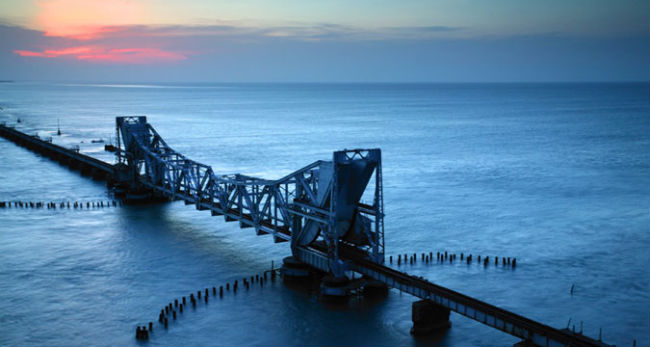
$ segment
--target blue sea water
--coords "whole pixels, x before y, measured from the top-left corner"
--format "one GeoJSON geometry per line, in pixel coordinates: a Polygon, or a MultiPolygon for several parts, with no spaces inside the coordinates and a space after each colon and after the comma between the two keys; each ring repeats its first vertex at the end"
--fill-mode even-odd
{"type": "MultiPolygon", "coordinates": [[[[34,133],[110,162],[114,158],[90,140],[114,137],[116,115],[146,115],[168,144],[195,160],[211,165],[216,173],[243,173],[274,179],[343,148],[382,147],[387,255],[447,250],[457,253],[518,257],[518,268],[456,264],[402,265],[399,269],[558,328],[582,322],[584,333],[596,338],[601,328],[603,341],[621,346],[650,344],[650,93],[649,83],[595,84],[201,84],[143,85],[0,83],[0,121],[34,133]],[[63,136],[54,137],[59,120],[63,136]]],[[[155,205],[84,210],[0,209],[0,346],[175,346],[179,345],[250,346],[417,346],[421,345],[476,346],[513,345],[518,339],[452,313],[452,328],[431,338],[415,339],[410,334],[412,297],[393,290],[385,300],[372,301],[354,297],[345,307],[324,305],[314,295],[277,283],[217,299],[186,312],[166,330],[157,325],[149,343],[135,341],[135,325],[155,320],[160,309],[176,297],[264,271],[290,253],[288,243],[274,244],[269,236],[260,236],[179,202],[155,205]]],[[[0,201],[86,201],[108,199],[106,187],[0,138],[0,201]]]]}

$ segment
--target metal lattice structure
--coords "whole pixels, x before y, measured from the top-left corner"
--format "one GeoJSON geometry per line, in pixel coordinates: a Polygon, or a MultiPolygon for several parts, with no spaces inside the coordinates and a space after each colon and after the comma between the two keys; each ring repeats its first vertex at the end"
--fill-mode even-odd
{"type": "Polygon", "coordinates": [[[188,204],[195,204],[198,210],[210,210],[213,216],[221,215],[228,221],[238,221],[241,228],[253,228],[258,235],[272,234],[275,242],[291,241],[292,250],[318,242],[323,242],[327,247],[329,270],[336,275],[342,275],[349,267],[337,256],[340,243],[363,251],[371,261],[381,264],[384,260],[383,194],[380,149],[362,149],[335,151],[331,161],[317,161],[277,180],[269,180],[240,174],[216,175],[210,166],[189,159],[172,149],[146,120],[142,117],[120,117],[116,119],[118,142],[118,160],[129,167],[132,187],[145,186],[161,197],[184,200],[188,204]],[[373,204],[365,204],[360,201],[364,193],[372,196],[373,204]],[[365,192],[371,180],[375,191],[365,192]]]}
{"type": "MultiPolygon", "coordinates": [[[[0,124],[0,136],[64,164],[108,181],[128,190],[131,194],[143,198],[181,199],[201,210],[211,210],[213,215],[223,215],[226,221],[238,221],[241,227],[254,228],[258,234],[272,234],[276,242],[291,241],[293,257],[317,270],[332,272],[336,276],[341,276],[347,271],[360,274],[367,280],[373,280],[425,300],[440,312],[451,311],[524,340],[524,345],[547,346],[578,346],[607,347],[606,343],[566,329],[557,329],[425,280],[383,265],[384,248],[381,155],[379,149],[361,150],[347,150],[334,152],[332,161],[318,161],[278,180],[267,180],[238,174],[217,176],[210,167],[190,160],[171,149],[147,122],[145,117],[118,117],[117,122],[119,165],[112,165],[83,154],[55,145],[0,124]],[[364,192],[372,196],[373,204],[369,205],[360,202],[364,192]]],[[[436,315],[429,315],[425,323],[437,323],[436,315]]]]}

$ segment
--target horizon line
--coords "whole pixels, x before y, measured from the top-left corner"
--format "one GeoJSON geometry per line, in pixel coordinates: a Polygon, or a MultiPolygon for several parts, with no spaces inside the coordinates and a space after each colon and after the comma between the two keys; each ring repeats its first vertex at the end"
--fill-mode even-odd
{"type": "Polygon", "coordinates": [[[166,84],[579,84],[631,83],[650,83],[650,80],[554,80],[544,81],[532,80],[510,81],[297,81],[293,80],[281,81],[183,81],[144,81],[94,80],[32,80],[0,79],[0,83],[19,83],[82,84],[86,85],[95,84],[115,84],[132,85],[153,84],[157,85],[166,84]]]}

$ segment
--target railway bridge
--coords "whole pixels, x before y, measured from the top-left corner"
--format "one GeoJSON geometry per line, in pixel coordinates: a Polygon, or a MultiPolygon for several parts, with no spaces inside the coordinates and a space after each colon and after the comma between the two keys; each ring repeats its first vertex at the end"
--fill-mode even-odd
{"type": "Polygon", "coordinates": [[[384,266],[384,218],[381,149],[357,149],[336,151],[330,160],[317,161],[281,178],[272,180],[239,174],[217,175],[210,166],[192,160],[172,149],[143,116],[116,118],[117,145],[116,152],[117,164],[112,165],[22,133],[5,125],[0,125],[0,135],[37,152],[71,166],[91,170],[123,192],[127,201],[181,200],[199,210],[210,211],[212,216],[222,216],[226,222],[237,222],[241,228],[249,228],[258,235],[270,235],[274,242],[289,242],[292,256],[285,259],[285,276],[301,276],[314,269],[327,273],[323,280],[322,289],[324,295],[343,296],[353,284],[347,280],[351,274],[359,274],[365,280],[354,282],[360,286],[383,286],[400,290],[421,299],[413,304],[414,332],[428,332],[448,326],[449,313],[454,312],[522,339],[521,345],[542,346],[608,346],[602,342],[565,329],[557,329],[433,283],[427,280],[384,266]]]}

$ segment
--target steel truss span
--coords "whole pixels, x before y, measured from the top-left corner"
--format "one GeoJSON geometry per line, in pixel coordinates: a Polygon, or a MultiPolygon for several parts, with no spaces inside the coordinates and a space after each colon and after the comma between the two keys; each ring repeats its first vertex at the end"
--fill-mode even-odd
{"type": "Polygon", "coordinates": [[[116,121],[118,141],[116,173],[118,181],[129,184],[128,190],[137,192],[141,188],[147,194],[151,192],[159,198],[184,201],[200,210],[210,210],[212,215],[224,217],[226,221],[237,221],[242,228],[253,228],[258,235],[271,234],[276,242],[290,241],[292,252],[295,258],[317,269],[330,272],[335,276],[344,276],[345,272],[352,271],[391,287],[429,301],[439,306],[522,339],[525,345],[548,346],[608,346],[579,333],[556,329],[416,277],[384,266],[383,188],[382,184],[381,153],[379,149],[358,149],[333,152],[332,161],[317,161],[279,179],[271,180],[238,174],[216,175],[211,167],[191,160],[170,148],[144,117],[118,117],[116,121]],[[363,203],[363,198],[369,199],[372,203],[363,203]]]}
{"type": "Polygon", "coordinates": [[[222,215],[226,221],[238,221],[242,228],[253,228],[258,235],[271,234],[275,242],[291,241],[292,250],[321,241],[326,244],[329,262],[329,270],[336,275],[342,275],[350,266],[339,257],[339,245],[351,246],[363,252],[369,260],[380,264],[384,263],[384,252],[383,193],[380,149],[360,149],[335,151],[331,161],[317,161],[279,179],[271,180],[239,174],[216,175],[210,166],[191,160],[171,148],[143,116],[135,117],[117,117],[116,122],[118,141],[118,161],[129,169],[130,184],[134,190],[139,186],[148,187],[159,196],[196,205],[198,210],[210,210],[213,216],[222,215]],[[369,203],[362,202],[362,198],[369,199],[369,203]]]}

